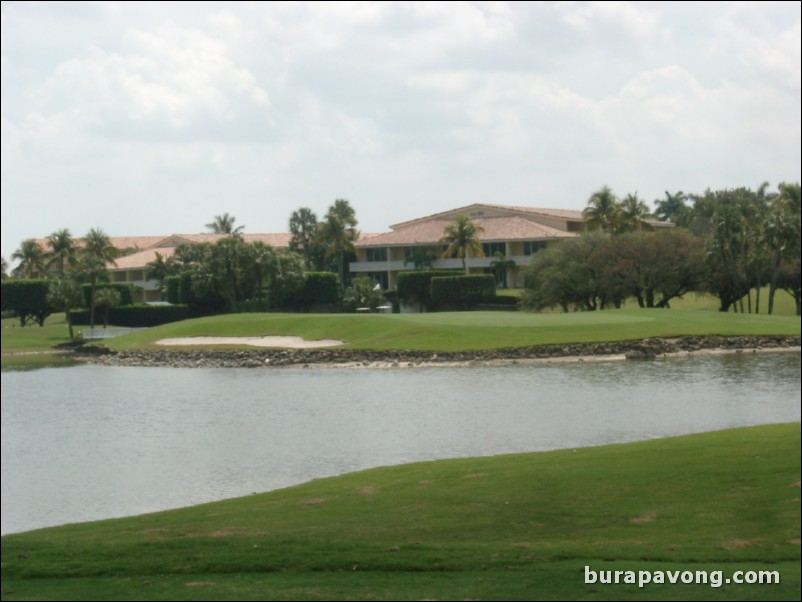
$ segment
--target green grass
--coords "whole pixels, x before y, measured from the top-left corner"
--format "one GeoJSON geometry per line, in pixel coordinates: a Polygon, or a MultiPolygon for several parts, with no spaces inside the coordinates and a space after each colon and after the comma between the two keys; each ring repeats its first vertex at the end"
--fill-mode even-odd
{"type": "Polygon", "coordinates": [[[420,314],[242,314],[217,316],[161,326],[110,340],[105,343],[114,349],[146,348],[163,338],[204,336],[248,336],[293,335],[309,340],[328,339],[343,340],[345,348],[375,350],[462,351],[549,344],[611,341],[687,335],[799,335],[801,321],[796,317],[752,315],[697,311],[633,309],[564,314],[540,314],[521,312],[463,312],[420,314]]]}
{"type": "Polygon", "coordinates": [[[52,528],[2,537],[3,599],[222,599],[678,599],[800,599],[800,424],[796,423],[733,430],[604,447],[422,463],[364,471],[269,493],[137,517],[52,528]],[[779,570],[781,585],[665,586],[584,585],[585,565],[594,570],[721,570],[726,579],[736,570],[779,570]]]}

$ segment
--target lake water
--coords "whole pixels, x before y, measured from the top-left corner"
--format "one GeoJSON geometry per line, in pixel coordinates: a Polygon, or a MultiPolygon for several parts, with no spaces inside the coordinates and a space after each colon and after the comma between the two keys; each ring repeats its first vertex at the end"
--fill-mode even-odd
{"type": "Polygon", "coordinates": [[[2,534],[65,523],[136,514],[260,492],[360,469],[424,460],[567,448],[630,441],[734,427],[800,420],[800,353],[710,356],[647,362],[611,362],[520,366],[377,370],[353,369],[201,369],[78,367],[2,373],[2,534]]]}

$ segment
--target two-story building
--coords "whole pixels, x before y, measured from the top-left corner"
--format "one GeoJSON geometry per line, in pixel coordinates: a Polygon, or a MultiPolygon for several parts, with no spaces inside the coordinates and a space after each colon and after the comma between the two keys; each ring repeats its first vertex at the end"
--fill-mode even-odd
{"type": "Polygon", "coordinates": [[[462,260],[457,258],[444,258],[443,253],[447,245],[442,241],[445,229],[461,214],[469,216],[478,228],[477,236],[482,245],[484,257],[467,257],[466,264],[469,273],[489,273],[498,253],[515,263],[502,271],[499,284],[506,287],[522,288],[524,270],[533,254],[563,239],[577,236],[584,226],[585,221],[582,211],[531,208],[488,204],[474,204],[393,225],[390,232],[364,238],[356,243],[357,261],[350,263],[350,271],[354,276],[364,275],[377,280],[385,290],[395,288],[398,272],[414,269],[414,258],[424,250],[429,250],[432,258],[431,267],[435,269],[462,269],[462,260]]]}

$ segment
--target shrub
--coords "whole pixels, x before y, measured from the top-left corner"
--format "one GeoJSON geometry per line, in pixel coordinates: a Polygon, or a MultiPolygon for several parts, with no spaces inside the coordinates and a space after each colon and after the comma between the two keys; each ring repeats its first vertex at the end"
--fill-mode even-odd
{"type": "MultiPolygon", "coordinates": [[[[131,305],[109,308],[109,323],[117,326],[133,328],[157,326],[163,324],[197,317],[201,314],[194,309],[185,305],[131,305]]],[[[89,310],[75,310],[71,312],[73,324],[87,326],[90,322],[89,310]]]]}
{"type": "Polygon", "coordinates": [[[20,324],[24,327],[29,319],[34,318],[41,327],[46,319],[53,311],[47,300],[49,282],[44,279],[23,280],[10,279],[2,281],[0,294],[3,312],[13,312],[20,320],[20,324]]]}
{"type": "Polygon", "coordinates": [[[468,275],[448,277],[433,277],[431,283],[431,296],[434,303],[441,307],[461,309],[474,309],[479,303],[489,301],[495,298],[495,278],[487,273],[480,275],[468,275]]]}
{"type": "Polygon", "coordinates": [[[397,297],[399,302],[418,305],[421,311],[425,309],[433,309],[431,290],[432,279],[436,277],[451,277],[461,273],[453,270],[420,270],[418,271],[399,272],[397,282],[397,297]]]}

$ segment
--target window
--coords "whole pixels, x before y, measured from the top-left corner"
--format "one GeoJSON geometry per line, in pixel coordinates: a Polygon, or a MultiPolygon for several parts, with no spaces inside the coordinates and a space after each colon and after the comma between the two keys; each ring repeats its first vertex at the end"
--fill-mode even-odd
{"type": "Polygon", "coordinates": [[[497,252],[499,252],[506,257],[506,252],[505,243],[484,243],[482,247],[485,257],[490,258],[494,257],[497,252]]]}
{"type": "Polygon", "coordinates": [[[530,256],[543,249],[546,248],[546,243],[542,241],[524,241],[524,256],[530,256]]]}
{"type": "Polygon", "coordinates": [[[388,261],[387,248],[366,248],[366,262],[384,262],[388,261]]]}

